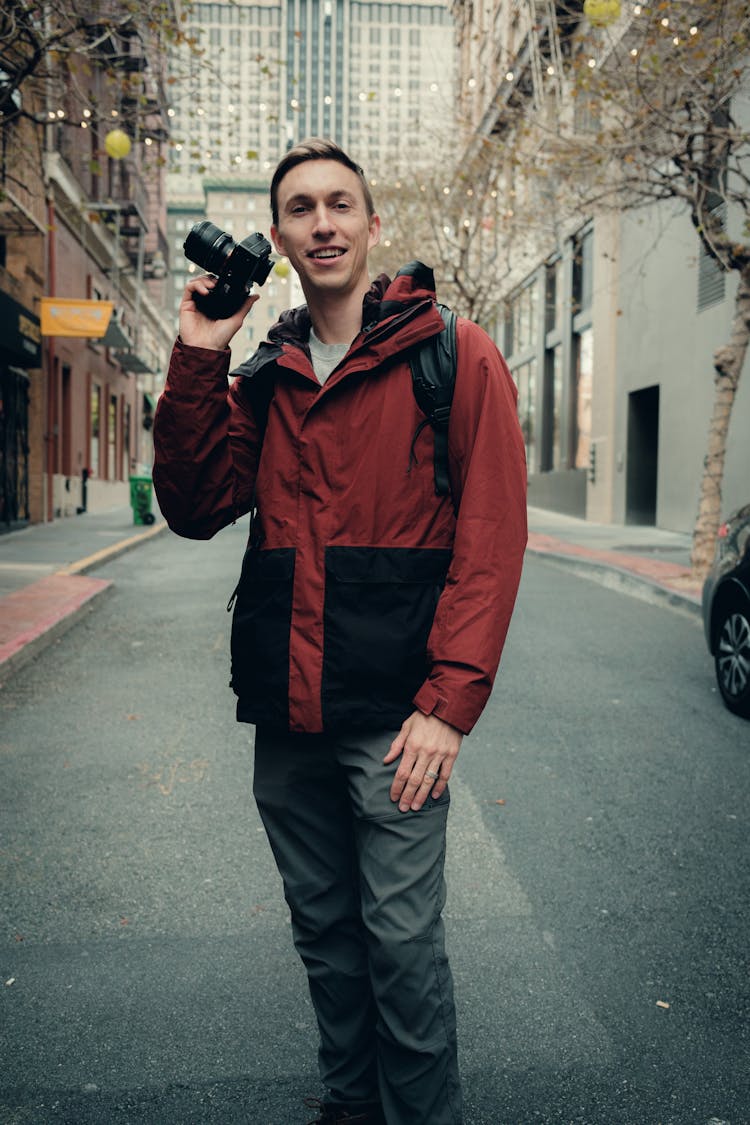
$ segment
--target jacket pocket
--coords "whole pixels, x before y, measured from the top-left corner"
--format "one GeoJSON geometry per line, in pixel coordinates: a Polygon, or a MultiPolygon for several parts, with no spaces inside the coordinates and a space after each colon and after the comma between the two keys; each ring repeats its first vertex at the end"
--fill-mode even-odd
{"type": "Polygon", "coordinates": [[[451,549],[403,548],[329,547],[326,551],[326,585],[324,619],[323,726],[373,721],[379,715],[388,721],[409,712],[414,695],[428,674],[427,641],[452,554],[451,549]]]}
{"type": "Polygon", "coordinates": [[[288,721],[288,684],[289,652],[295,555],[294,548],[263,550],[250,546],[245,554],[234,606],[231,639],[231,686],[240,699],[243,711],[252,715],[251,721],[286,725],[288,721]]]}

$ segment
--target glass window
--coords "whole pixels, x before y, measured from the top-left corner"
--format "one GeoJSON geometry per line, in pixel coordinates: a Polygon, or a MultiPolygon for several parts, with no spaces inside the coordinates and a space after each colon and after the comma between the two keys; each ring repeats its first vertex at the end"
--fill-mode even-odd
{"type": "Polygon", "coordinates": [[[510,313],[507,326],[508,336],[506,343],[506,349],[510,355],[515,355],[533,348],[537,341],[538,321],[538,285],[535,281],[525,287],[512,298],[510,304],[510,313]]]}
{"type": "Polygon", "coordinates": [[[101,393],[99,384],[93,382],[91,391],[90,456],[90,468],[93,474],[98,476],[101,470],[99,441],[100,437],[100,397],[101,393]]]}
{"type": "Polygon", "coordinates": [[[542,422],[543,434],[540,469],[544,472],[561,468],[561,429],[563,386],[562,345],[558,345],[546,352],[545,363],[545,380],[542,422]]]}
{"type": "Polygon", "coordinates": [[[545,332],[551,332],[562,326],[562,301],[563,295],[561,262],[559,260],[548,265],[546,272],[545,332]]]}
{"type": "Polygon", "coordinates": [[[527,465],[530,472],[534,470],[535,466],[536,435],[535,428],[536,374],[536,358],[514,370],[514,376],[518,389],[518,414],[526,450],[527,465]]]}
{"type": "Polygon", "coordinates": [[[573,272],[573,291],[574,313],[578,313],[590,307],[592,299],[593,281],[593,231],[589,231],[578,240],[574,249],[573,272]]]}
{"type": "Polygon", "coordinates": [[[131,430],[131,405],[125,402],[123,395],[123,438],[122,461],[122,479],[127,481],[130,471],[130,452],[131,430]]]}
{"type": "Polygon", "coordinates": [[[109,399],[108,420],[108,425],[107,444],[108,448],[107,469],[107,476],[110,481],[116,479],[116,451],[117,429],[117,397],[111,394],[109,399]]]}

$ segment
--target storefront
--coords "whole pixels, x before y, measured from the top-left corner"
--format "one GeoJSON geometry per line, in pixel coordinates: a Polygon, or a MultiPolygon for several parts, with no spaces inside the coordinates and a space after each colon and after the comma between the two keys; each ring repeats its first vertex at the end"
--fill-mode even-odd
{"type": "Polygon", "coordinates": [[[0,533],[29,522],[29,452],[30,371],[41,368],[41,342],[39,318],[7,294],[0,291],[0,428],[0,533]]]}

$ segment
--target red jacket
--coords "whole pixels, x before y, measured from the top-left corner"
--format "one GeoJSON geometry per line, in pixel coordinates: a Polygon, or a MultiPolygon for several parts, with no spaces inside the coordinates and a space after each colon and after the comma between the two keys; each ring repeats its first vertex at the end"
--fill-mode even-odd
{"type": "Polygon", "coordinates": [[[409,267],[392,281],[380,277],[364,302],[363,330],[322,387],[313,372],[306,343],[310,321],[305,307],[286,314],[227,390],[228,354],[175,344],[164,393],[156,411],[154,483],[161,509],[173,531],[192,538],[207,538],[257,505],[258,515],[243,564],[233,619],[232,676],[240,720],[308,732],[358,726],[396,728],[415,707],[468,733],[478,718],[490,693],[515,601],[526,540],[525,454],[516,412],[516,390],[503,359],[489,337],[473,323],[459,318],[457,329],[457,372],[449,430],[449,457],[454,499],[435,495],[432,429],[425,422],[413,395],[407,350],[442,328],[428,269],[409,267]],[[264,433],[256,389],[269,378],[274,388],[264,433]]]}

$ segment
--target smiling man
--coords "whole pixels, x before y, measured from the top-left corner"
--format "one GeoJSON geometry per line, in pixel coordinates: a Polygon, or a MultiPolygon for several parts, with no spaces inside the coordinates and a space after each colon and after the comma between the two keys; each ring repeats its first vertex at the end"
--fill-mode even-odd
{"type": "Polygon", "coordinates": [[[227,320],[211,321],[197,310],[193,296],[211,291],[211,277],[189,282],[180,309],[180,333],[156,416],[154,479],[161,509],[175,532],[205,539],[250,510],[255,512],[235,601],[232,635],[232,679],[239,720],[255,724],[254,794],[284,883],[295,943],[306,969],[320,1034],[319,1065],[324,1090],[315,1121],[366,1125],[459,1125],[462,1119],[453,991],[442,922],[448,783],[465,734],[472,728],[489,697],[515,601],[526,538],[524,449],[516,414],[516,393],[505,363],[489,337],[473,323],[458,319],[456,378],[447,439],[452,496],[436,492],[432,433],[414,397],[409,361],[415,347],[442,330],[431,270],[415,261],[393,278],[369,279],[368,254],[380,237],[380,225],[363,171],[334,143],[313,138],[288,151],[271,183],[272,239],[299,275],[307,304],[285,313],[228,388],[228,344],[258,296],[227,320]]]}

